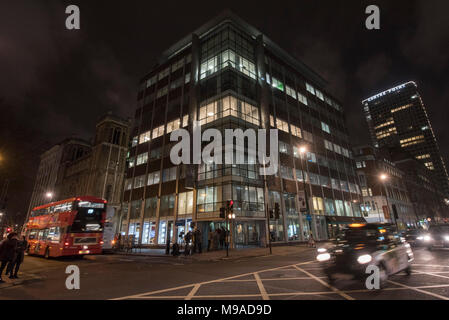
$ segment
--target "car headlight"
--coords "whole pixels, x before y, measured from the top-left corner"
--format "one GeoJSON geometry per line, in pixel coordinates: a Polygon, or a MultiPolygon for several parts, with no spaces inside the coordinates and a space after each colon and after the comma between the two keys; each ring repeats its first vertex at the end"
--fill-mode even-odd
{"type": "Polygon", "coordinates": [[[329,253],[322,253],[318,255],[317,256],[317,260],[321,262],[323,262],[329,260],[330,260],[331,257],[329,253]]]}
{"type": "Polygon", "coordinates": [[[449,235],[445,235],[447,236],[444,236],[445,241],[449,241],[449,235]]]}
{"type": "Polygon", "coordinates": [[[427,236],[424,236],[424,241],[431,241],[432,239],[429,235],[425,235],[427,236]]]}
{"type": "Polygon", "coordinates": [[[419,236],[418,235],[417,240],[422,240],[425,238],[423,236],[419,236]]]}
{"type": "Polygon", "coordinates": [[[364,255],[362,255],[358,257],[357,261],[361,264],[365,264],[371,262],[372,258],[372,256],[368,254],[364,255]]]}
{"type": "Polygon", "coordinates": [[[318,253],[322,253],[327,252],[327,249],[323,248],[318,248],[317,251],[318,253]]]}

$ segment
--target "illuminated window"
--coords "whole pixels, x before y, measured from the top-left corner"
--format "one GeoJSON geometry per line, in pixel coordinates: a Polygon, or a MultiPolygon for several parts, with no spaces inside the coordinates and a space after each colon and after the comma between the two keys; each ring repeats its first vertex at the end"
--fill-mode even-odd
{"type": "Polygon", "coordinates": [[[276,120],[276,125],[277,129],[279,129],[280,130],[288,133],[289,131],[288,127],[288,123],[285,121],[278,118],[276,120]]]}
{"type": "Polygon", "coordinates": [[[156,96],[158,98],[159,98],[167,94],[168,92],[168,86],[164,86],[164,87],[158,90],[156,96]]]}
{"type": "Polygon", "coordinates": [[[201,123],[201,125],[208,123],[227,116],[232,116],[236,117],[253,124],[259,125],[259,113],[258,108],[248,103],[236,98],[232,96],[228,96],[218,100],[201,107],[199,111],[199,120],[201,123]]]}
{"type": "Polygon", "coordinates": [[[407,104],[407,105],[402,106],[391,110],[391,113],[394,113],[408,108],[414,105],[410,104],[407,104]]]}
{"type": "Polygon", "coordinates": [[[317,89],[314,91],[316,91],[316,95],[320,100],[324,101],[324,97],[322,93],[322,92],[317,89]]]}
{"type": "Polygon", "coordinates": [[[156,83],[157,81],[157,77],[156,75],[147,80],[146,85],[147,88],[156,83]]]}
{"type": "Polygon", "coordinates": [[[298,100],[305,105],[308,105],[308,102],[306,97],[298,92],[297,94],[298,96],[298,100]]]}
{"type": "Polygon", "coordinates": [[[401,140],[400,141],[401,147],[406,147],[411,145],[418,144],[424,142],[424,136],[422,135],[418,136],[417,136],[401,140]]]}
{"type": "Polygon", "coordinates": [[[200,79],[203,79],[222,69],[226,67],[231,67],[256,80],[255,64],[231,50],[226,50],[218,55],[210,58],[205,61],[204,60],[201,64],[200,79]]]}
{"type": "Polygon", "coordinates": [[[133,137],[132,142],[132,147],[136,146],[139,142],[139,138],[140,137],[137,136],[133,137]]]}
{"type": "Polygon", "coordinates": [[[302,138],[301,130],[300,128],[296,126],[291,124],[290,126],[292,135],[296,136],[300,138],[302,138]]]}
{"type": "Polygon", "coordinates": [[[330,134],[330,129],[328,125],[326,123],[322,122],[321,121],[321,126],[322,130],[330,134]]]}
{"type": "Polygon", "coordinates": [[[284,91],[284,87],[283,83],[279,80],[275,79],[277,78],[272,77],[272,86],[282,91],[284,91]]]}
{"type": "Polygon", "coordinates": [[[434,167],[432,162],[426,162],[425,165],[429,170],[434,170],[434,167]]]}
{"type": "Polygon", "coordinates": [[[171,121],[167,123],[167,134],[180,128],[181,121],[178,119],[171,121]]]}
{"type": "Polygon", "coordinates": [[[141,144],[147,142],[151,140],[151,131],[146,131],[148,132],[142,133],[139,137],[139,144],[141,144]]]}
{"type": "Polygon", "coordinates": [[[164,125],[158,127],[154,129],[153,130],[152,135],[152,139],[154,139],[163,135],[164,133],[164,125]]]}
{"type": "Polygon", "coordinates": [[[381,128],[387,126],[394,124],[394,122],[393,118],[389,118],[388,121],[379,125],[374,128],[376,130],[381,128]]]}
{"type": "Polygon", "coordinates": [[[142,164],[147,163],[148,157],[148,152],[144,152],[146,153],[139,154],[137,157],[136,166],[137,164],[137,166],[142,164]]]}
{"type": "Polygon", "coordinates": [[[314,87],[306,82],[306,90],[312,94],[315,95],[315,91],[314,87]]]}
{"type": "Polygon", "coordinates": [[[430,154],[426,154],[422,155],[416,156],[416,160],[417,158],[418,160],[430,158],[430,154]]]}
{"type": "Polygon", "coordinates": [[[288,95],[294,98],[295,99],[297,99],[296,92],[296,91],[287,85],[286,86],[286,91],[287,95],[288,95]]]}

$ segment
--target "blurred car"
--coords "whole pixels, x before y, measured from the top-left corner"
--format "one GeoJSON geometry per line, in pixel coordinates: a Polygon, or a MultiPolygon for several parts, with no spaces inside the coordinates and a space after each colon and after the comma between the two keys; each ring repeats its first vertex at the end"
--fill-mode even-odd
{"type": "Polygon", "coordinates": [[[449,246],[449,225],[431,225],[428,230],[428,231],[423,237],[425,245],[427,246],[429,250],[431,250],[435,248],[448,248],[449,246]]]}
{"type": "Polygon", "coordinates": [[[425,230],[421,229],[410,229],[406,231],[405,231],[402,236],[404,237],[405,241],[411,245],[412,246],[421,246],[425,244],[425,242],[424,238],[427,234],[425,230]]]}
{"type": "Polygon", "coordinates": [[[409,275],[411,274],[411,263],[414,258],[410,245],[402,238],[394,232],[394,228],[390,225],[378,224],[352,224],[339,235],[332,244],[321,247],[317,249],[317,259],[321,264],[328,278],[331,283],[339,278],[364,280],[369,274],[365,273],[369,265],[376,265],[379,269],[381,286],[383,286],[387,280],[389,275],[404,271],[409,275]]]}

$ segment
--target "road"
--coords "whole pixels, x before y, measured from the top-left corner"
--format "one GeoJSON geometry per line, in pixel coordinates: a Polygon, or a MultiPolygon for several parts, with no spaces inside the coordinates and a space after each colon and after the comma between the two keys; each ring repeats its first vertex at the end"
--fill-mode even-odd
{"type": "Polygon", "coordinates": [[[294,254],[265,256],[226,261],[193,261],[182,258],[166,257],[146,257],[115,255],[96,256],[95,260],[85,259],[46,259],[27,256],[20,277],[25,280],[18,282],[9,282],[0,286],[0,299],[131,299],[135,300],[176,299],[194,300],[205,299],[267,300],[284,299],[329,299],[333,300],[374,299],[421,299],[442,299],[449,300],[449,251],[429,251],[425,249],[415,249],[415,259],[412,276],[406,276],[404,272],[390,277],[387,287],[382,290],[367,290],[360,282],[350,281],[339,281],[331,286],[315,261],[315,251],[311,249],[294,254]],[[68,265],[78,265],[81,277],[79,290],[67,290],[65,284],[67,275],[65,271],[68,265]]]}

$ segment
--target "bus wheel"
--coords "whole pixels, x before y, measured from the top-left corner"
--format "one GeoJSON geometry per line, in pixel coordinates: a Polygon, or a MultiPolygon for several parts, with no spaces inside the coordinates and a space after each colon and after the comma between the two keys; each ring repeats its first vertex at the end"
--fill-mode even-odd
{"type": "Polygon", "coordinates": [[[49,252],[49,248],[47,247],[45,251],[44,256],[45,259],[49,259],[50,257],[49,252]]]}

